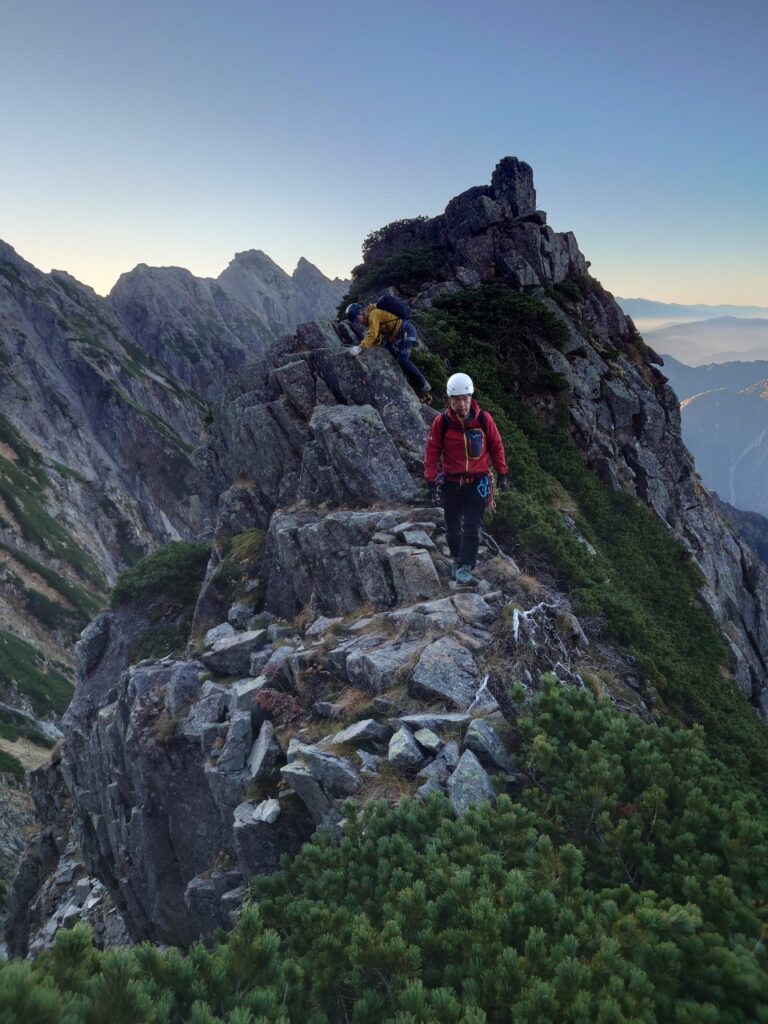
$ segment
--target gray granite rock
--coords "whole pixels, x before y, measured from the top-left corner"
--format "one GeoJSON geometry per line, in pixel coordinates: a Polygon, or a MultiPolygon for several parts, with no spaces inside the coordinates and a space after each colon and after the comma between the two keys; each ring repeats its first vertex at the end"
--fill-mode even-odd
{"type": "Polygon", "coordinates": [[[414,696],[428,701],[441,700],[459,709],[465,709],[471,704],[479,685],[478,671],[473,657],[465,647],[450,637],[443,637],[426,646],[414,670],[410,684],[410,691],[414,696]]]}
{"type": "Polygon", "coordinates": [[[442,586],[433,562],[428,552],[415,547],[401,546],[387,549],[387,553],[398,603],[411,603],[442,594],[442,586]]]}
{"type": "Polygon", "coordinates": [[[429,728],[422,728],[414,733],[414,738],[419,745],[429,754],[433,755],[437,754],[443,743],[439,736],[429,728]]]}
{"type": "Polygon", "coordinates": [[[254,742],[247,757],[246,766],[251,776],[254,781],[264,782],[274,773],[281,756],[281,751],[274,734],[274,727],[270,721],[264,721],[257,738],[254,742]]]}
{"type": "Polygon", "coordinates": [[[261,675],[254,678],[249,678],[241,680],[233,684],[230,690],[230,696],[229,707],[232,714],[243,711],[253,712],[255,695],[270,684],[265,675],[261,675]]]}
{"type": "Polygon", "coordinates": [[[400,673],[416,655],[421,645],[416,641],[403,640],[388,643],[371,649],[366,646],[355,649],[346,657],[345,671],[348,681],[373,697],[397,684],[400,673]]]}
{"type": "Polygon", "coordinates": [[[458,745],[454,740],[446,743],[434,759],[417,773],[417,778],[427,781],[431,778],[442,785],[446,783],[448,779],[459,763],[460,758],[458,745]]]}
{"type": "Polygon", "coordinates": [[[429,729],[443,736],[446,732],[464,728],[470,721],[470,716],[460,712],[449,712],[443,713],[423,712],[414,714],[405,715],[392,719],[392,723],[396,726],[404,725],[415,732],[421,729],[429,729]]]}
{"type": "Polygon", "coordinates": [[[340,616],[333,617],[319,616],[305,632],[305,636],[313,638],[319,637],[325,634],[333,627],[341,623],[344,619],[340,616]]]}
{"type": "Polygon", "coordinates": [[[332,740],[332,744],[370,744],[377,747],[388,741],[392,730],[372,719],[365,719],[352,724],[334,735],[332,740]]]}
{"type": "Polygon", "coordinates": [[[425,756],[412,735],[406,728],[402,727],[390,738],[388,749],[388,760],[392,767],[405,772],[415,771],[424,762],[425,756]]]}
{"type": "Polygon", "coordinates": [[[330,798],[350,796],[358,790],[361,783],[357,773],[349,761],[331,754],[314,746],[292,741],[289,746],[288,755],[289,764],[293,765],[298,762],[305,764],[330,798]]]}
{"type": "Polygon", "coordinates": [[[324,790],[308,765],[302,761],[297,760],[284,765],[280,770],[282,776],[303,802],[316,825],[321,824],[329,815],[333,807],[333,802],[324,790]]]}
{"type": "Polygon", "coordinates": [[[237,712],[232,717],[228,734],[217,763],[218,770],[224,772],[238,772],[243,770],[247,756],[251,748],[253,740],[251,717],[249,712],[237,712]]]}
{"type": "Polygon", "coordinates": [[[355,752],[360,760],[360,770],[362,774],[369,776],[375,776],[379,774],[381,765],[382,758],[365,750],[359,749],[355,752]]]}
{"type": "Polygon", "coordinates": [[[445,795],[444,787],[436,780],[430,778],[416,790],[416,798],[423,801],[435,794],[445,795]]]}
{"type": "Polygon", "coordinates": [[[81,632],[79,641],[76,645],[76,655],[79,669],[81,674],[85,675],[93,671],[100,661],[109,641],[110,626],[113,616],[109,612],[104,612],[99,615],[81,632]]]}
{"type": "Polygon", "coordinates": [[[204,653],[201,658],[206,667],[220,675],[227,675],[244,676],[249,672],[251,654],[265,645],[267,641],[267,632],[262,629],[242,633],[216,641],[211,650],[204,653]]]}
{"type": "Polygon", "coordinates": [[[495,800],[496,792],[488,775],[471,750],[465,750],[456,768],[447,783],[448,796],[452,806],[457,815],[465,813],[472,805],[495,800]]]}
{"type": "Polygon", "coordinates": [[[493,770],[504,772],[514,771],[514,763],[498,735],[491,725],[483,719],[477,718],[470,723],[464,738],[464,747],[475,754],[482,763],[493,770]]]}

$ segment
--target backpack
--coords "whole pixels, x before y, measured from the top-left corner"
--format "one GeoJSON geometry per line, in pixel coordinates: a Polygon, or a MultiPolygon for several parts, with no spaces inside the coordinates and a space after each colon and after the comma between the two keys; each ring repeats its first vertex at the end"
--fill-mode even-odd
{"type": "MultiPolygon", "coordinates": [[[[441,418],[442,422],[441,427],[440,444],[443,445],[450,421],[448,409],[442,411],[441,418]]],[[[479,411],[478,420],[478,427],[483,430],[483,431],[487,438],[487,427],[485,411],[481,408],[479,411]]]]}
{"type": "Polygon", "coordinates": [[[402,320],[410,320],[412,316],[412,311],[410,307],[400,299],[388,293],[383,293],[377,300],[375,304],[377,308],[390,313],[402,320]]]}

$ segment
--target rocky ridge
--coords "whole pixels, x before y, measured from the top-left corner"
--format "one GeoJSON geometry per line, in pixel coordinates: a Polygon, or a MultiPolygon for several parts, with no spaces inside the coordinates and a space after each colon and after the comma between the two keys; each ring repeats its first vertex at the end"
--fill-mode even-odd
{"type": "MultiPolygon", "coordinates": [[[[192,538],[209,528],[216,505],[215,495],[209,502],[192,452],[204,433],[207,398],[261,355],[273,332],[217,282],[199,280],[184,270],[134,271],[131,286],[119,284],[110,303],[63,272],[41,273],[0,242],[0,702],[7,705],[0,713],[8,732],[56,738],[74,664],[72,644],[121,570],[149,551],[174,540],[192,538]]],[[[292,286],[296,307],[309,316],[314,301],[324,311],[323,275],[304,260],[292,286]]],[[[40,762],[48,752],[32,740],[13,741],[2,735],[0,748],[17,770],[40,762]]]]}
{"type": "MultiPolygon", "coordinates": [[[[120,610],[101,616],[82,639],[77,693],[68,713],[61,765],[88,877],[95,874],[110,892],[131,936],[185,944],[235,916],[249,875],[272,869],[281,850],[291,850],[316,828],[336,828],[346,799],[446,791],[456,810],[529,782],[509,743],[507,689],[512,680],[534,688],[542,673],[552,673],[566,686],[588,685],[627,709],[652,719],[654,700],[634,666],[574,618],[566,595],[531,580],[488,539],[477,593],[452,587],[438,514],[419,501],[420,458],[430,412],[422,407],[383,350],[350,357],[329,323],[317,322],[274,344],[265,360],[242,375],[236,397],[215,406],[204,470],[212,494],[221,494],[211,562],[198,602],[190,656],[128,666],[126,655],[133,627],[120,610]],[[264,545],[234,604],[220,578],[230,540],[249,530],[264,531],[264,545]],[[588,644],[613,664],[610,686],[590,671],[588,644]]],[[[584,276],[587,266],[572,237],[551,232],[535,203],[530,167],[510,158],[498,166],[491,187],[472,191],[449,203],[452,213],[386,234],[368,250],[384,260],[412,236],[444,248],[446,276],[420,288],[415,302],[426,309],[439,293],[500,279],[541,299],[568,329],[561,348],[535,337],[536,355],[565,384],[571,428],[588,461],[611,487],[640,496],[688,546],[708,581],[701,594],[728,635],[735,675],[744,693],[766,717],[766,579],[752,555],[734,539],[695,480],[692,461],[681,443],[674,395],[613,298],[584,276]]],[[[23,952],[41,938],[23,930],[25,900],[17,901],[14,950],[23,952]]],[[[544,389],[527,397],[547,417],[552,397],[544,389]]]]}
{"type": "MultiPolygon", "coordinates": [[[[542,673],[555,672],[564,685],[583,686],[584,634],[565,597],[522,577],[514,561],[486,541],[478,591],[463,591],[452,583],[440,511],[420,504],[420,457],[430,417],[384,351],[357,360],[341,345],[330,323],[306,325],[273,349],[258,386],[214,420],[210,442],[210,472],[236,481],[222,495],[211,564],[197,606],[195,634],[202,637],[192,657],[127,665],[137,614],[129,608],[105,613],[88,628],[77,650],[80,669],[75,697],[68,712],[60,775],[71,798],[75,831],[57,836],[55,821],[45,824],[52,840],[67,849],[76,837],[84,858],[80,876],[101,880],[133,938],[187,944],[236,919],[248,877],[275,869],[281,853],[293,851],[317,828],[336,829],[346,800],[445,792],[459,813],[473,802],[528,784],[505,740],[504,695],[512,676],[533,687],[542,673]],[[255,524],[265,529],[264,554],[233,605],[218,590],[216,571],[228,538],[255,524]]],[[[31,928],[25,904],[46,905],[17,883],[9,932],[10,948],[19,955],[38,949],[74,918],[63,907],[31,928]]],[[[614,652],[616,701],[648,716],[652,704],[632,666],[614,652]]],[[[38,843],[25,861],[19,878],[56,878],[61,866],[41,863],[38,843]]],[[[105,922],[96,941],[111,942],[105,922]]]]}
{"type": "Polygon", "coordinates": [[[217,279],[197,278],[185,269],[149,267],[142,264],[121,276],[107,299],[140,347],[208,402],[228,391],[229,383],[245,366],[259,361],[273,341],[313,318],[333,315],[349,282],[327,279],[317,268],[302,257],[291,277],[263,252],[254,250],[238,253],[217,279]]]}
{"type": "MultiPolygon", "coordinates": [[[[700,484],[692,457],[682,441],[678,399],[661,370],[662,359],[644,343],[611,294],[588,276],[588,265],[571,232],[556,233],[547,225],[544,211],[537,210],[531,166],[507,156],[495,168],[490,185],[470,189],[449,202],[444,213],[432,218],[398,222],[376,233],[367,246],[360,276],[389,260],[428,249],[440,255],[438,279],[416,287],[410,301],[417,307],[429,308],[438,295],[497,280],[538,299],[567,326],[569,339],[561,348],[536,341],[536,356],[559,378],[568,397],[569,428],[588,462],[612,489],[636,494],[655,512],[696,561],[707,583],[701,592],[731,652],[731,669],[743,694],[768,722],[768,575],[748,546],[738,539],[723,520],[711,495],[700,484]]],[[[545,419],[552,414],[553,396],[547,391],[525,394],[545,419]]]]}
{"type": "Polygon", "coordinates": [[[45,276],[4,246],[0,246],[0,468],[0,626],[48,657],[71,666],[72,656],[66,648],[67,637],[73,639],[118,571],[149,548],[198,533],[205,520],[199,476],[191,456],[201,432],[203,404],[136,347],[109,306],[93,292],[59,271],[45,276]]]}

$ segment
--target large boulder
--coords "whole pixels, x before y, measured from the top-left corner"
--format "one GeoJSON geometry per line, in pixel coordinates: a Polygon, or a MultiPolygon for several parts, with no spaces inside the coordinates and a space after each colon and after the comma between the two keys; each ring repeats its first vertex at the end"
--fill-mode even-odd
{"type": "Polygon", "coordinates": [[[472,751],[466,750],[462,756],[456,768],[447,783],[449,799],[453,808],[457,815],[463,814],[473,805],[495,800],[496,793],[490,778],[472,751]]]}
{"type": "Polygon", "coordinates": [[[460,710],[465,710],[472,703],[479,686],[479,673],[473,656],[464,646],[448,635],[435,641],[424,649],[414,670],[410,684],[410,690],[413,695],[426,701],[440,700],[460,710]]]}
{"type": "Polygon", "coordinates": [[[307,499],[316,505],[329,500],[338,505],[366,505],[375,500],[408,502],[416,496],[417,486],[377,411],[370,405],[356,406],[332,406],[316,410],[309,424],[315,440],[305,446],[297,496],[307,499]]]}

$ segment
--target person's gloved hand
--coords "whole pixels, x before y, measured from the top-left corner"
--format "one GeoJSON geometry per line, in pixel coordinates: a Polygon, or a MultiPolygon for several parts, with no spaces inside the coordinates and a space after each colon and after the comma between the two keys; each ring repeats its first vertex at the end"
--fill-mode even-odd
{"type": "Polygon", "coordinates": [[[442,499],[441,488],[438,482],[433,482],[428,484],[429,499],[432,506],[435,507],[442,507],[442,499]]]}
{"type": "Polygon", "coordinates": [[[361,350],[361,345],[356,345],[348,348],[348,351],[351,355],[356,356],[360,354],[361,350]]]}
{"type": "Polygon", "coordinates": [[[508,490],[509,484],[508,474],[498,475],[497,482],[497,488],[499,492],[504,492],[508,490]]]}

